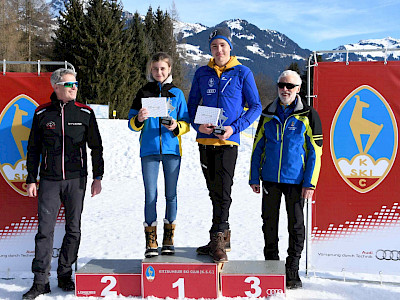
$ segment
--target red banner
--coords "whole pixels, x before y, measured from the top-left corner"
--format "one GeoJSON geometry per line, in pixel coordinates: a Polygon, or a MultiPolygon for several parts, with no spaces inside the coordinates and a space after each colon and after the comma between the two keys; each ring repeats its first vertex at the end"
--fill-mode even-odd
{"type": "Polygon", "coordinates": [[[395,271],[394,267],[389,264],[381,265],[380,262],[390,260],[379,257],[380,250],[395,250],[400,248],[398,238],[392,235],[400,229],[400,209],[398,195],[400,188],[397,178],[400,173],[400,164],[396,156],[398,147],[398,129],[396,120],[400,120],[400,103],[399,99],[400,81],[400,62],[360,62],[340,63],[326,62],[318,63],[314,70],[314,93],[317,97],[314,102],[322,122],[324,141],[321,173],[315,199],[312,206],[312,258],[315,266],[325,270],[340,270],[344,269],[362,272],[395,271]]]}
{"type": "MultiPolygon", "coordinates": [[[[25,180],[27,175],[26,166],[26,159],[27,145],[34,112],[37,106],[49,101],[52,90],[50,83],[50,73],[43,73],[39,76],[35,73],[7,73],[0,77],[0,194],[0,271],[12,271],[29,270],[34,251],[34,236],[37,230],[37,199],[27,197],[25,180]]],[[[57,222],[58,228],[63,222],[63,211],[61,208],[57,222]]]]}

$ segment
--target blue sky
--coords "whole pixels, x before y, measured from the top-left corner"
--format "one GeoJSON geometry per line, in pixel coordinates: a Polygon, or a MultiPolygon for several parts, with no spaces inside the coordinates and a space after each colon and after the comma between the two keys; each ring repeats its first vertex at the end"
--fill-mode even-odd
{"type": "MultiPolygon", "coordinates": [[[[345,1],[301,0],[297,1],[293,0],[280,1],[258,0],[174,0],[181,21],[191,23],[200,23],[207,26],[213,26],[225,20],[234,19],[244,19],[262,29],[271,29],[281,32],[297,43],[300,47],[312,50],[331,50],[343,44],[355,43],[363,39],[378,39],[390,36],[400,40],[400,0],[349,0],[345,1]]],[[[154,10],[159,7],[163,10],[169,10],[172,6],[172,0],[121,0],[125,9],[133,13],[137,11],[145,15],[150,4],[154,10]]]]}

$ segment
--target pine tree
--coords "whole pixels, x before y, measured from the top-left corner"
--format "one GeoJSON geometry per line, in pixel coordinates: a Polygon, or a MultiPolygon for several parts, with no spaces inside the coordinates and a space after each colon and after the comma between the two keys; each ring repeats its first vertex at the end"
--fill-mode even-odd
{"type": "Polygon", "coordinates": [[[130,35],[124,30],[125,22],[122,18],[122,9],[120,4],[115,0],[89,0],[87,10],[80,27],[80,36],[81,34],[79,49],[80,54],[76,56],[75,64],[79,71],[78,77],[80,82],[80,96],[83,102],[101,104],[110,104],[110,111],[116,109],[118,117],[126,118],[134,95],[132,87],[136,79],[137,71],[134,67],[132,61],[132,44],[130,35]]]}
{"type": "Polygon", "coordinates": [[[155,47],[154,52],[160,52],[160,51],[168,53],[172,57],[173,61],[173,74],[174,84],[178,86],[182,86],[181,68],[181,64],[177,50],[175,38],[173,32],[173,22],[171,18],[167,12],[163,12],[159,7],[154,16],[154,23],[155,31],[153,37],[154,41],[153,43],[155,47]]]}
{"type": "Polygon", "coordinates": [[[146,76],[146,66],[149,59],[151,55],[147,46],[149,43],[148,38],[145,33],[145,26],[141,19],[141,18],[138,12],[136,12],[133,17],[132,21],[131,21],[129,30],[132,36],[133,50],[133,63],[139,71],[139,83],[138,81],[139,88],[144,85],[147,81],[146,76]]]}
{"type": "Polygon", "coordinates": [[[83,42],[81,33],[84,16],[83,6],[81,0],[70,0],[64,2],[65,7],[65,11],[60,11],[60,15],[58,18],[58,28],[55,32],[54,44],[53,59],[57,61],[67,61],[73,65],[74,65],[76,71],[79,75],[80,72],[77,60],[81,53],[81,45],[83,42]]]}
{"type": "Polygon", "coordinates": [[[155,35],[156,37],[155,21],[153,11],[151,6],[150,5],[146,15],[144,19],[144,29],[146,37],[146,46],[150,55],[152,55],[157,51],[155,47],[155,35]]]}

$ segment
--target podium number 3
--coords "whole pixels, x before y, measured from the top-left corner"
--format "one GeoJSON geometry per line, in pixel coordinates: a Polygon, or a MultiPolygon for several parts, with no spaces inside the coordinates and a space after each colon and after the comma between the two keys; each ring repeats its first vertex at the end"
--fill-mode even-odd
{"type": "Polygon", "coordinates": [[[184,278],[179,278],[177,281],[172,284],[173,289],[174,288],[178,288],[178,298],[182,299],[185,298],[185,293],[184,282],[184,278]]]}
{"type": "Polygon", "coordinates": [[[259,285],[260,285],[260,279],[257,277],[247,277],[244,281],[247,283],[251,283],[251,289],[255,290],[253,294],[251,291],[245,291],[246,296],[249,297],[260,297],[262,292],[262,291],[259,285]]]}
{"type": "Polygon", "coordinates": [[[112,289],[116,286],[117,282],[116,278],[112,276],[105,276],[101,278],[101,283],[105,283],[110,282],[103,290],[102,289],[101,296],[106,296],[108,295],[117,296],[117,291],[111,291],[111,289],[112,289]]]}

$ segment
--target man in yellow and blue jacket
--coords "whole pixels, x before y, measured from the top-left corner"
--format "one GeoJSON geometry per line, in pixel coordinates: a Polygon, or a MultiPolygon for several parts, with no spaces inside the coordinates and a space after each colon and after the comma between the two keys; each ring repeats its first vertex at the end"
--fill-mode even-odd
{"type": "Polygon", "coordinates": [[[302,286],[298,273],[300,259],[304,244],[305,232],[303,208],[305,199],[311,199],[316,187],[321,165],[322,145],[322,130],[321,123],[318,113],[298,96],[301,84],[301,78],[295,71],[287,70],[278,77],[278,98],[265,108],[260,119],[254,142],[251,163],[249,184],[255,193],[261,193],[260,180],[262,180],[262,208],[263,230],[265,243],[264,254],[266,260],[279,260],[278,237],[279,212],[282,194],[285,196],[286,208],[288,216],[289,246],[286,261],[286,287],[291,288],[298,288],[302,286]]]}
{"type": "Polygon", "coordinates": [[[240,138],[240,132],[244,130],[258,118],[261,112],[262,108],[258,92],[252,72],[248,67],[242,65],[235,57],[230,55],[232,48],[231,34],[227,27],[220,27],[213,30],[208,38],[212,57],[207,66],[200,67],[195,73],[188,101],[188,108],[192,126],[197,132],[196,140],[199,145],[200,161],[213,207],[212,226],[210,230],[210,243],[197,249],[198,254],[210,254],[216,262],[227,261],[226,251],[230,251],[229,209],[232,201],[231,196],[231,191],[240,138]],[[224,133],[215,133],[213,124],[195,124],[194,121],[198,105],[222,108],[224,123],[224,133]],[[249,109],[244,113],[244,107],[246,103],[249,109]]]}

